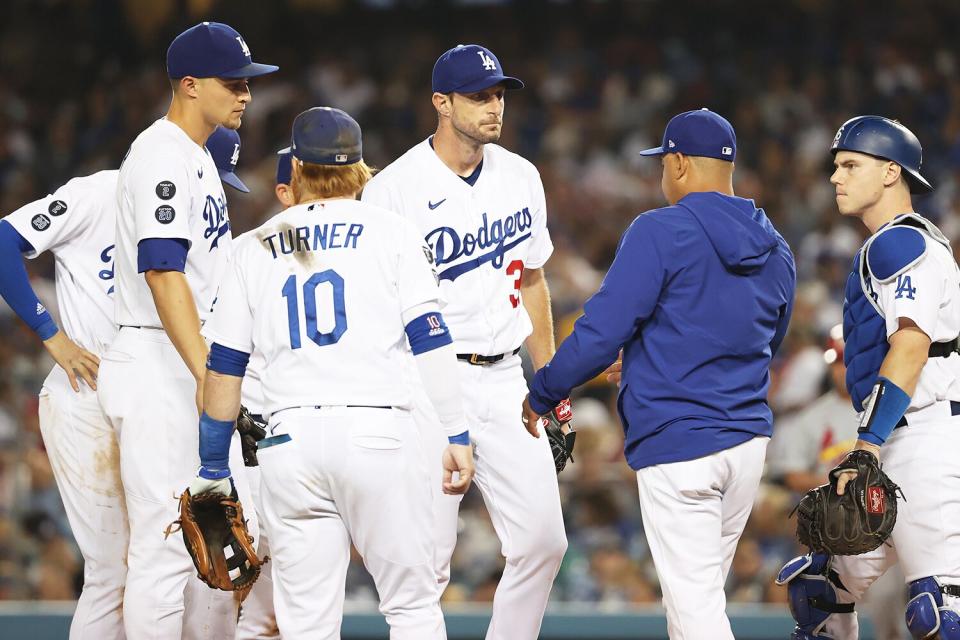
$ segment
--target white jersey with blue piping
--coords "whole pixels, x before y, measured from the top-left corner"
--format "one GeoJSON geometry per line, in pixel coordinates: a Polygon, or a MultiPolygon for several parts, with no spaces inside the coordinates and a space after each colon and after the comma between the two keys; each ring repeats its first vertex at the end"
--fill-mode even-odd
{"type": "Polygon", "coordinates": [[[34,258],[47,251],[53,253],[55,261],[55,282],[61,327],[72,340],[93,353],[102,355],[116,334],[114,319],[114,243],[116,219],[116,202],[115,195],[118,171],[108,170],[71,180],[51,194],[24,206],[4,217],[35,250],[26,257],[34,258]]]}
{"type": "Polygon", "coordinates": [[[209,315],[231,250],[232,239],[226,200],[215,163],[206,148],[197,144],[177,125],[161,118],[141,133],[133,143],[121,167],[117,189],[118,215],[116,231],[116,321],[121,325],[161,327],[150,289],[138,267],[138,250],[140,242],[149,239],[175,239],[188,241],[189,247],[184,271],[202,321],[209,315]]]}
{"type": "Polygon", "coordinates": [[[443,313],[458,352],[491,355],[507,353],[519,347],[532,330],[532,323],[519,297],[523,270],[541,268],[552,253],[553,247],[546,224],[546,206],[542,182],[536,169],[529,161],[495,144],[485,144],[479,177],[472,186],[447,167],[436,154],[428,139],[415,146],[375,176],[363,191],[363,200],[395,211],[413,222],[420,230],[432,252],[442,295],[447,304],[443,313]]]}
{"type": "Polygon", "coordinates": [[[379,207],[346,198],[290,207],[247,235],[238,243],[211,317],[201,333],[213,342],[246,353],[262,352],[265,365],[260,372],[266,415],[285,408],[319,405],[409,406],[409,391],[403,381],[410,357],[402,314],[424,304],[439,308],[437,285],[420,234],[408,221],[379,207]]]}
{"type": "MultiPolygon", "coordinates": [[[[960,336],[960,272],[947,240],[933,224],[921,216],[912,213],[899,216],[868,239],[861,253],[861,260],[865,255],[867,268],[861,270],[861,283],[867,298],[884,320],[887,339],[899,330],[899,318],[908,318],[935,343],[948,342],[960,336]]],[[[943,400],[960,400],[960,355],[954,354],[946,358],[930,357],[923,369],[906,414],[908,421],[912,413],[943,400]]]]}

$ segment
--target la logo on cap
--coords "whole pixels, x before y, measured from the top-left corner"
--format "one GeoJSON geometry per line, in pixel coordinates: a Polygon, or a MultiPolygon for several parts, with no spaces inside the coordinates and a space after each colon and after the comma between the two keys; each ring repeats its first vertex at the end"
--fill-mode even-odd
{"type": "Polygon", "coordinates": [[[668,146],[669,148],[673,148],[676,146],[673,140],[668,140],[668,146]]]}
{"type": "Polygon", "coordinates": [[[252,57],[251,51],[246,43],[242,37],[238,35],[236,38],[240,45],[243,53],[245,57],[252,57]]]}

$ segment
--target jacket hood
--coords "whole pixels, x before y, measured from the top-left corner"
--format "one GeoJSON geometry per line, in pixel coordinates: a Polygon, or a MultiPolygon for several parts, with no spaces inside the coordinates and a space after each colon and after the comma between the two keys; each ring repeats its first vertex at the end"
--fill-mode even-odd
{"type": "Polygon", "coordinates": [[[749,273],[763,266],[778,243],[779,236],[763,210],[756,207],[753,200],[712,192],[690,193],[676,204],[689,211],[702,227],[723,264],[728,270],[737,273],[749,273]]]}

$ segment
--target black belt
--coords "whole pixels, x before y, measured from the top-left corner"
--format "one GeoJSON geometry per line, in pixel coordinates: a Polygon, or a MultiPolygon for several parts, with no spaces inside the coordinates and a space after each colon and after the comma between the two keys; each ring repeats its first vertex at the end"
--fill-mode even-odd
{"type": "Polygon", "coordinates": [[[132,328],[139,329],[160,330],[165,330],[161,327],[144,326],[136,325],[120,325],[120,328],[132,328]]]}
{"type": "Polygon", "coordinates": [[[492,364],[500,361],[509,356],[516,355],[520,350],[520,346],[510,353],[498,354],[499,355],[488,356],[477,354],[457,354],[457,359],[460,360],[465,361],[472,365],[483,365],[492,364]]]}
{"type": "MultiPolygon", "coordinates": [[[[951,400],[950,405],[951,415],[954,416],[960,415],[960,402],[951,400]]],[[[908,422],[906,416],[903,416],[897,423],[894,428],[896,429],[905,426],[907,426],[908,422]]]]}
{"type": "Polygon", "coordinates": [[[928,351],[928,357],[948,357],[954,353],[960,352],[960,336],[948,342],[940,342],[932,343],[928,351]]]}

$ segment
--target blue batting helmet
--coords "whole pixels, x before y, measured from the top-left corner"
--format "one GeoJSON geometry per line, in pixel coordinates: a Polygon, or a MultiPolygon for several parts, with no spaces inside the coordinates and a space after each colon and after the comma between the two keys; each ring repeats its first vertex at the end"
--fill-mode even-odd
{"type": "Polygon", "coordinates": [[[831,153],[835,154],[839,151],[849,151],[862,153],[894,162],[902,168],[911,193],[924,193],[932,191],[933,187],[920,173],[922,162],[922,147],[916,136],[908,129],[897,121],[879,116],[867,115],[852,118],[843,124],[837,132],[832,144],[831,153]]]}

